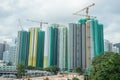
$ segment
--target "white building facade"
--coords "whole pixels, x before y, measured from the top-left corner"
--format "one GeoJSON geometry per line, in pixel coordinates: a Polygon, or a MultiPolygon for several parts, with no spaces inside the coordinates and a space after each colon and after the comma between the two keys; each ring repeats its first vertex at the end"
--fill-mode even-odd
{"type": "Polygon", "coordinates": [[[119,48],[117,46],[113,45],[113,43],[108,40],[104,40],[104,51],[107,52],[112,52],[119,53],[119,48]]]}

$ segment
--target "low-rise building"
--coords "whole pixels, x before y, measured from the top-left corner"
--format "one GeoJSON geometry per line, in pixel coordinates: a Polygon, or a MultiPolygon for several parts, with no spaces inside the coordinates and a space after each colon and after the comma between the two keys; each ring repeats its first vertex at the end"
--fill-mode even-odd
{"type": "Polygon", "coordinates": [[[2,60],[0,60],[0,71],[16,71],[16,66],[7,66],[7,63],[2,60]]]}
{"type": "Polygon", "coordinates": [[[8,66],[4,65],[6,66],[0,66],[0,71],[16,71],[16,66],[8,66]]]}

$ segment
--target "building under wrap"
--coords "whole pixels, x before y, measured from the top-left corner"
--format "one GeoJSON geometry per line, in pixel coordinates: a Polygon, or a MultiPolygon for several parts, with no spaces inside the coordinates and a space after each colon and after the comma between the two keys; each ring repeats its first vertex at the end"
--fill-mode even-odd
{"type": "Polygon", "coordinates": [[[88,20],[84,19],[80,19],[79,22],[79,24],[74,23],[70,23],[68,29],[68,69],[71,70],[69,69],[74,69],[76,67],[82,67],[84,69],[88,68],[91,64],[93,56],[94,57],[101,54],[102,53],[104,53],[104,42],[103,29],[103,25],[98,23],[98,21],[94,19],[90,19],[88,20]]]}
{"type": "Polygon", "coordinates": [[[53,24],[49,27],[46,27],[45,30],[45,41],[44,56],[44,68],[51,66],[57,66],[62,70],[67,68],[67,27],[66,27],[62,25],[57,24],[53,24]]]}
{"type": "Polygon", "coordinates": [[[85,20],[87,19],[83,19],[79,20],[79,23],[81,24],[85,23],[87,25],[85,26],[86,28],[85,32],[86,30],[86,37],[85,41],[86,45],[86,68],[88,68],[91,64],[93,56],[94,57],[104,53],[104,42],[103,29],[103,25],[98,23],[98,20],[93,19],[85,20]]]}
{"type": "Polygon", "coordinates": [[[26,65],[28,65],[28,60],[29,46],[29,32],[25,31],[20,31],[19,30],[18,35],[17,41],[18,39],[17,44],[17,53],[16,57],[18,58],[18,64],[22,62],[23,63],[26,65]]]}
{"type": "Polygon", "coordinates": [[[30,40],[29,53],[28,66],[32,66],[38,68],[43,67],[43,63],[44,53],[44,35],[45,35],[44,31],[42,31],[38,28],[31,28],[30,31],[30,40]]]}
{"type": "Polygon", "coordinates": [[[68,66],[67,61],[67,27],[66,27],[62,25],[60,25],[58,29],[58,65],[61,71],[62,70],[66,70],[67,68],[67,64],[68,66]]]}
{"type": "Polygon", "coordinates": [[[43,31],[38,28],[32,28],[28,31],[30,32],[22,32],[18,34],[22,35],[20,38],[22,48],[19,47],[19,52],[21,48],[22,49],[26,52],[25,54],[21,52],[19,58],[21,60],[25,61],[25,64],[29,63],[28,64],[28,66],[32,66],[38,68],[46,68],[50,66],[57,66],[61,69],[59,70],[64,70],[66,69],[71,70],[77,67],[80,67],[84,69],[90,67],[93,57],[94,57],[101,54],[102,53],[104,53],[104,42],[103,29],[103,25],[98,23],[98,20],[94,19],[81,19],[77,22],[79,23],[70,23],[68,27],[62,26],[64,25],[54,24],[49,27],[45,27],[45,31],[43,31]],[[20,57],[23,55],[24,55],[24,57],[20,57]],[[21,34],[25,33],[24,34],[24,35],[21,34]],[[29,55],[27,54],[29,53],[29,55]],[[29,48],[29,51],[28,50],[29,48]],[[27,56],[28,55],[28,58],[27,56]]]}
{"type": "Polygon", "coordinates": [[[43,68],[45,68],[49,67],[48,62],[49,64],[49,59],[50,47],[50,37],[49,33],[50,33],[49,27],[45,27],[45,39],[44,52],[44,63],[43,61],[44,65],[43,68]]]}
{"type": "Polygon", "coordinates": [[[48,65],[51,66],[57,66],[58,65],[57,61],[58,63],[58,26],[60,25],[55,24],[53,25],[50,27],[49,26],[50,31],[49,35],[50,33],[50,47],[49,60],[48,65]]]}
{"type": "Polygon", "coordinates": [[[45,36],[45,32],[41,30],[39,30],[38,35],[38,39],[37,50],[37,54],[36,67],[39,68],[43,68],[44,54],[44,42],[45,36]]]}
{"type": "Polygon", "coordinates": [[[86,27],[85,29],[85,24],[80,24],[70,23],[68,29],[68,48],[67,46],[68,50],[68,69],[70,70],[76,67],[80,67],[85,68],[86,62],[86,57],[85,59],[86,53],[86,49],[85,45],[86,45],[85,39],[86,39],[85,35],[86,35],[85,31],[86,27]]]}

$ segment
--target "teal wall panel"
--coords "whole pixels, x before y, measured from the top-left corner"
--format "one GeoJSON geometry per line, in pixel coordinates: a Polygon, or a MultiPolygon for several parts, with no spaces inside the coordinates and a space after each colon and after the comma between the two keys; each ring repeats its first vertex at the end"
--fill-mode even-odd
{"type": "Polygon", "coordinates": [[[44,52],[44,44],[45,32],[40,30],[38,33],[38,38],[37,51],[36,58],[37,56],[36,61],[36,67],[39,68],[43,68],[43,64],[44,52]]]}
{"type": "Polygon", "coordinates": [[[18,59],[18,64],[22,62],[26,65],[28,64],[28,60],[29,46],[29,33],[26,31],[19,31],[18,34],[18,45],[19,49],[18,54],[19,52],[18,59]]]}

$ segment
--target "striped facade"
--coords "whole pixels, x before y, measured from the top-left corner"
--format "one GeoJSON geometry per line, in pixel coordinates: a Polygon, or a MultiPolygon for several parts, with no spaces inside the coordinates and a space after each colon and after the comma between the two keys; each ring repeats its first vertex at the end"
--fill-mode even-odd
{"type": "Polygon", "coordinates": [[[43,68],[45,68],[49,67],[48,62],[49,64],[49,59],[50,47],[50,37],[49,33],[50,33],[49,27],[45,27],[45,39],[44,52],[44,63],[43,61],[44,65],[43,68]]]}
{"type": "Polygon", "coordinates": [[[58,65],[61,71],[62,70],[66,70],[67,68],[67,28],[61,25],[58,29],[58,65]]]}
{"type": "Polygon", "coordinates": [[[53,25],[49,27],[45,27],[45,31],[40,30],[40,28],[32,28],[28,31],[30,32],[24,31],[22,31],[18,33],[19,43],[19,62],[24,62],[26,65],[31,66],[38,68],[46,68],[50,66],[57,66],[61,69],[59,70],[67,70],[65,69],[71,70],[77,67],[80,67],[84,69],[88,68],[91,65],[93,57],[94,57],[101,54],[102,53],[104,53],[104,46],[103,29],[103,25],[98,23],[98,21],[94,19],[87,19],[89,20],[84,19],[80,19],[78,23],[70,23],[68,27],[64,27],[63,25],[53,24],[53,25]],[[28,54],[29,52],[29,56],[28,54]]]}
{"type": "Polygon", "coordinates": [[[26,66],[28,64],[28,60],[29,46],[29,32],[25,31],[20,31],[18,32],[18,36],[17,49],[17,53],[16,57],[18,58],[18,63],[17,64],[21,63],[21,62],[25,64],[26,66]]]}
{"type": "Polygon", "coordinates": [[[85,40],[86,46],[85,44],[86,48],[85,46],[86,50],[85,54],[86,58],[85,56],[86,59],[85,62],[86,60],[86,66],[84,67],[88,68],[91,64],[92,62],[92,58],[96,56],[102,54],[100,53],[104,53],[104,42],[103,29],[103,25],[98,23],[98,21],[94,19],[88,19],[90,20],[82,19],[80,20],[79,21],[80,24],[85,24],[86,26],[85,25],[86,30],[85,28],[86,33],[85,31],[86,36],[85,34],[86,38],[85,40]]]}
{"type": "Polygon", "coordinates": [[[63,27],[63,25],[56,24],[52,24],[51,27],[46,27],[45,30],[45,41],[44,56],[44,68],[51,66],[57,66],[62,70],[67,68],[67,28],[65,27],[63,27]]]}
{"type": "Polygon", "coordinates": [[[57,66],[58,64],[58,26],[60,25],[55,24],[53,25],[50,27],[49,26],[50,34],[49,32],[50,36],[50,46],[49,59],[48,65],[51,66],[57,66]]]}
{"type": "Polygon", "coordinates": [[[74,69],[76,67],[82,67],[84,69],[88,68],[91,64],[92,62],[92,58],[96,56],[102,54],[100,53],[104,53],[104,45],[103,30],[103,25],[98,23],[98,21],[93,19],[88,20],[84,19],[80,19],[82,20],[79,20],[79,24],[74,23],[70,23],[68,29],[68,70],[74,69]]]}
{"type": "Polygon", "coordinates": [[[86,36],[85,31],[86,27],[85,29],[85,24],[80,24],[70,23],[68,29],[68,70],[70,70],[76,67],[80,67],[84,68],[85,66],[85,61],[86,63],[85,58],[85,53],[86,51],[85,48],[86,50],[85,46],[86,42],[85,44],[85,37],[86,39],[85,34],[86,36]]]}
{"type": "Polygon", "coordinates": [[[36,66],[38,68],[43,68],[44,54],[44,44],[45,32],[41,30],[38,32],[38,40],[37,49],[37,53],[36,66]]]}
{"type": "Polygon", "coordinates": [[[38,28],[32,28],[29,30],[30,34],[30,40],[29,53],[28,66],[32,66],[38,68],[43,67],[43,58],[44,54],[43,56],[44,52],[44,35],[45,35],[44,31],[42,31],[38,28]]]}

